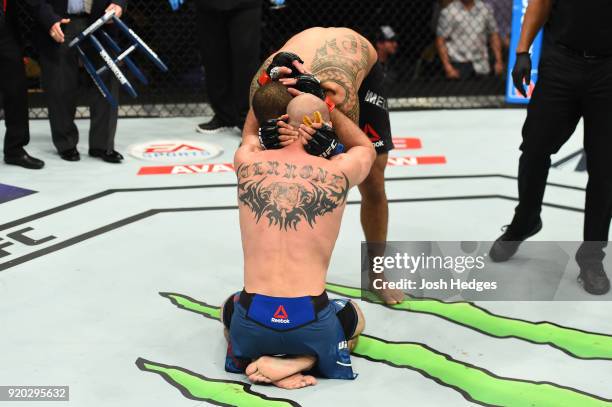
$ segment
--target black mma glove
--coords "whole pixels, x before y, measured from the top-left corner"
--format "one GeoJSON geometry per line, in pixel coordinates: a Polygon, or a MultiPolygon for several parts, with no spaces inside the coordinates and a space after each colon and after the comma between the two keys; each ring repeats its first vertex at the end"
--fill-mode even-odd
{"type": "Polygon", "coordinates": [[[296,76],[297,82],[294,87],[298,90],[302,92],[311,94],[318,97],[324,101],[328,107],[329,112],[333,112],[335,105],[330,97],[326,96],[325,92],[321,86],[320,82],[314,75],[310,74],[301,74],[296,76]]]}
{"type": "Polygon", "coordinates": [[[268,150],[275,149],[279,149],[283,147],[280,143],[279,136],[280,136],[278,124],[279,119],[271,119],[264,122],[258,131],[260,145],[263,149],[268,150]]]}
{"type": "Polygon", "coordinates": [[[319,129],[316,129],[315,133],[305,146],[305,150],[312,155],[324,158],[330,158],[335,155],[342,153],[344,150],[344,146],[339,142],[334,130],[329,126],[325,124],[319,129]]]}
{"type": "Polygon", "coordinates": [[[311,94],[318,97],[323,100],[325,99],[325,93],[321,87],[321,83],[314,75],[308,74],[301,74],[296,77],[297,82],[294,87],[298,90],[302,92],[311,94]]]}
{"type": "Polygon", "coordinates": [[[296,54],[289,52],[281,52],[276,54],[269,65],[266,69],[261,75],[258,79],[259,86],[262,86],[271,81],[275,81],[281,78],[276,68],[282,67],[286,67],[292,70],[292,73],[288,77],[295,77],[300,74],[298,70],[293,66],[293,62],[296,61],[303,63],[303,60],[296,54]]]}
{"type": "Polygon", "coordinates": [[[300,74],[293,65],[293,61],[297,61],[303,64],[304,62],[297,54],[289,52],[281,52],[276,54],[268,67],[266,71],[272,80],[278,80],[279,78],[276,74],[275,76],[274,68],[281,67],[285,67],[290,68],[293,72],[288,76],[294,77],[300,74]]]}
{"type": "Polygon", "coordinates": [[[512,72],[513,85],[517,89],[519,93],[525,97],[528,97],[523,84],[523,80],[529,87],[531,79],[531,73],[532,67],[530,55],[528,52],[521,52],[516,54],[516,60],[512,72]]]}

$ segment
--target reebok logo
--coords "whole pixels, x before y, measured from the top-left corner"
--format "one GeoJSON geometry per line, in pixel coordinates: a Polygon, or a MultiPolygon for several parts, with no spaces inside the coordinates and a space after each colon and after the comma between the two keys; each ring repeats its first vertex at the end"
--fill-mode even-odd
{"type": "Polygon", "coordinates": [[[363,131],[369,138],[371,142],[376,142],[382,139],[380,136],[374,129],[370,124],[366,124],[363,129],[363,131]]]}
{"type": "Polygon", "coordinates": [[[286,324],[290,323],[287,312],[285,310],[283,305],[279,305],[279,306],[271,319],[271,322],[277,323],[281,323],[286,324]]]}
{"type": "Polygon", "coordinates": [[[283,306],[284,305],[279,305],[279,306],[274,315],[274,318],[283,319],[288,319],[288,316],[283,306]]]}
{"type": "Polygon", "coordinates": [[[384,140],[382,140],[380,136],[374,129],[370,124],[366,124],[363,129],[364,133],[368,136],[370,140],[373,144],[374,148],[383,147],[384,145],[384,140]]]}

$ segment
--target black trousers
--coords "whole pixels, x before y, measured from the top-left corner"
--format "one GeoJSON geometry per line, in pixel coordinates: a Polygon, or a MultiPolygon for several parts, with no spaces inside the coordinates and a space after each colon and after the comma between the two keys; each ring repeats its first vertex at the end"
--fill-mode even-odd
{"type": "MultiPolygon", "coordinates": [[[[44,50],[40,56],[42,72],[41,81],[46,94],[53,143],[59,152],[65,151],[76,147],[79,139],[79,133],[74,121],[75,117],[79,94],[83,91],[79,85],[80,72],[78,55],[75,49],[68,48],[68,43],[88,26],[87,18],[80,17],[76,18],[72,17],[70,23],[64,26],[65,42],[59,46],[44,50]]],[[[111,107],[88,76],[87,81],[87,95],[89,100],[90,114],[89,149],[113,150],[118,116],[118,110],[111,107]]],[[[108,72],[103,76],[113,96],[118,97],[119,85],[108,72]]],[[[101,63],[92,55],[92,61],[96,61],[96,68],[101,63]]]]}
{"type": "Polygon", "coordinates": [[[29,131],[28,112],[27,85],[22,50],[8,28],[4,27],[0,27],[0,91],[2,94],[6,130],[6,134],[4,140],[4,153],[6,156],[11,155],[18,155],[24,152],[23,147],[28,144],[30,137],[29,131]]]}
{"type": "Polygon", "coordinates": [[[250,83],[259,66],[261,11],[260,5],[226,11],[213,10],[200,5],[198,9],[198,25],[200,40],[202,61],[205,69],[206,88],[210,103],[215,115],[228,124],[242,127],[249,107],[249,93],[250,83]]]}
{"type": "Polygon", "coordinates": [[[612,58],[586,59],[556,45],[546,44],[539,68],[539,79],[528,107],[528,113],[523,129],[522,155],[519,164],[518,184],[520,202],[516,209],[513,226],[525,227],[539,216],[551,161],[550,156],[558,151],[573,133],[581,117],[584,118],[584,145],[589,179],[587,185],[584,224],[584,243],[577,255],[577,262],[582,266],[603,261],[604,254],[603,249],[607,245],[612,211],[612,58]]]}

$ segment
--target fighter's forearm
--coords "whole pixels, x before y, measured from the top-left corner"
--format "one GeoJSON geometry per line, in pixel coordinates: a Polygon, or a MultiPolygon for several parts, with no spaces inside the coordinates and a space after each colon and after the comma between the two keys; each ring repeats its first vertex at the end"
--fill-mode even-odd
{"type": "Polygon", "coordinates": [[[365,147],[373,149],[371,142],[365,134],[354,122],[338,109],[334,109],[331,113],[331,118],[334,129],[340,141],[344,145],[347,150],[354,147],[359,146],[365,147]]]}
{"type": "Polygon", "coordinates": [[[516,50],[517,53],[522,52],[528,52],[537,34],[546,22],[550,14],[552,4],[552,0],[530,0],[524,17],[519,43],[516,50]]]}
{"type": "Polygon", "coordinates": [[[258,136],[259,124],[251,108],[247,114],[243,128],[242,139],[242,145],[252,145],[259,146],[259,140],[258,136]]]}

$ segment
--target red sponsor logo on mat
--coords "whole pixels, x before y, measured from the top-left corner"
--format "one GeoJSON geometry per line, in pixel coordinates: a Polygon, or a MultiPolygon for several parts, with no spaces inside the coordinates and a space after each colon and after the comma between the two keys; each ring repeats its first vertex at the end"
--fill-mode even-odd
{"type": "Polygon", "coordinates": [[[177,144],[155,144],[145,148],[145,153],[151,154],[152,153],[168,153],[182,151],[204,151],[204,149],[189,144],[183,143],[177,144]]]}
{"type": "Polygon", "coordinates": [[[389,157],[388,160],[387,166],[391,167],[394,166],[412,166],[423,165],[442,164],[446,164],[446,156],[405,156],[403,157],[389,157]]]}
{"type": "Polygon", "coordinates": [[[420,149],[422,148],[422,144],[420,139],[418,138],[403,138],[399,137],[397,138],[393,138],[393,143],[396,150],[416,149],[420,149]]]}
{"type": "MultiPolygon", "coordinates": [[[[207,164],[173,165],[174,166],[152,166],[140,168],[138,175],[172,175],[195,174],[206,174],[215,173],[234,172],[233,164],[229,163],[209,163],[207,164]]],[[[401,157],[389,156],[387,166],[391,167],[396,166],[414,166],[421,165],[444,164],[447,162],[445,156],[407,156],[401,157]]]]}
{"type": "Polygon", "coordinates": [[[234,170],[233,164],[229,163],[210,163],[208,164],[175,165],[173,166],[157,166],[143,167],[139,170],[138,175],[169,175],[192,174],[221,173],[219,172],[233,172],[234,170]]]}

